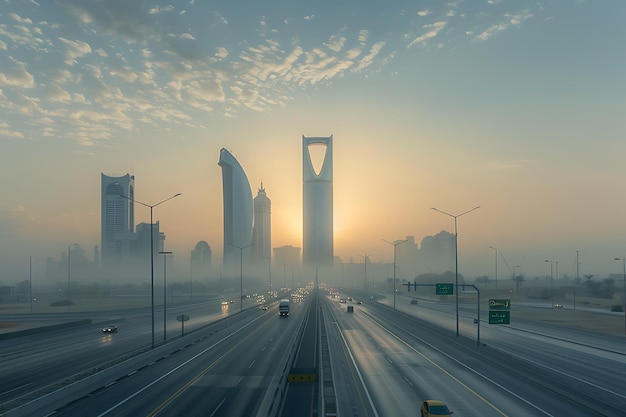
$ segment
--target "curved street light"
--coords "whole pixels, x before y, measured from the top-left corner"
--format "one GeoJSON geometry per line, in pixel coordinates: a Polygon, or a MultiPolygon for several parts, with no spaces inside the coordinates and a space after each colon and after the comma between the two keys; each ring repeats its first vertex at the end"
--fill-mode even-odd
{"type": "Polygon", "coordinates": [[[153,221],[153,208],[163,203],[181,195],[183,193],[178,193],[155,204],[151,205],[142,202],[123,195],[119,196],[133,202],[135,202],[146,207],[150,208],[150,235],[151,239],[150,244],[151,276],[151,295],[152,339],[151,347],[154,348],[155,346],[155,324],[154,315],[155,317],[154,306],[155,301],[154,298],[154,239],[153,232],[154,228],[153,221]]]}
{"type": "MultiPolygon", "coordinates": [[[[367,262],[369,254],[359,255],[360,257],[364,258],[364,290],[367,291],[367,262]]],[[[358,286],[357,284],[357,288],[358,290],[358,286]]]]}
{"type": "Polygon", "coordinates": [[[623,264],[623,275],[624,305],[624,326],[625,336],[626,334],[626,257],[622,257],[622,258],[617,257],[613,259],[616,260],[621,260],[623,264]]]}
{"type": "MultiPolygon", "coordinates": [[[[163,333],[163,337],[164,343],[166,340],[166,290],[167,286],[166,281],[166,273],[167,269],[166,256],[169,254],[173,254],[173,252],[169,251],[159,251],[159,254],[163,254],[164,265],[164,270],[163,274],[164,278],[163,285],[163,299],[164,303],[163,306],[164,312],[163,316],[164,316],[163,326],[164,328],[163,333]]],[[[173,302],[173,288],[172,290],[172,304],[173,302]]]]}
{"type": "Polygon", "coordinates": [[[497,262],[498,258],[498,249],[494,247],[490,246],[489,247],[489,248],[494,250],[495,252],[495,288],[497,292],[498,284],[498,266],[497,262]]]}
{"type": "Polygon", "coordinates": [[[68,259],[67,257],[68,264],[68,272],[67,293],[67,307],[68,311],[70,309],[71,299],[71,272],[70,267],[71,251],[71,247],[75,246],[79,246],[78,245],[77,243],[73,243],[68,245],[68,259]]]}
{"type": "Polygon", "coordinates": [[[393,242],[393,243],[384,239],[381,239],[385,242],[389,244],[394,246],[394,260],[393,281],[393,305],[394,311],[396,308],[396,250],[398,245],[402,244],[407,242],[409,240],[400,240],[393,242]]]}
{"type": "Polygon", "coordinates": [[[473,208],[462,213],[457,215],[453,215],[433,207],[432,209],[450,217],[454,218],[455,234],[455,293],[456,315],[456,336],[459,337],[459,307],[458,284],[458,239],[457,218],[469,213],[481,207],[477,206],[473,208]]]}
{"type": "Polygon", "coordinates": [[[229,245],[239,249],[240,251],[240,312],[244,311],[243,310],[243,266],[242,268],[243,262],[242,264],[243,259],[242,257],[243,249],[245,249],[254,245],[255,244],[250,244],[242,247],[229,243],[229,245]]]}

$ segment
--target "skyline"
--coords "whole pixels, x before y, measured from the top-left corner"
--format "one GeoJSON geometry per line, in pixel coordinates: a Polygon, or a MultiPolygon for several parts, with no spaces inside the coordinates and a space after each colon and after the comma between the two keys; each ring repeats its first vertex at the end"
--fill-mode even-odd
{"type": "MultiPolygon", "coordinates": [[[[207,241],[216,260],[222,257],[223,222],[219,149],[228,148],[242,165],[254,191],[262,184],[272,202],[272,247],[287,245],[302,247],[301,136],[334,136],[334,249],[345,262],[366,252],[373,263],[393,260],[393,248],[384,242],[454,231],[454,221],[430,208],[457,215],[479,205],[481,209],[459,218],[459,272],[469,278],[494,274],[494,246],[527,277],[550,274],[546,258],[559,262],[560,274],[572,274],[580,251],[580,275],[622,273],[622,264],[613,258],[626,256],[625,158],[626,59],[621,52],[626,30],[620,20],[626,10],[624,2],[432,2],[320,2],[303,6],[282,0],[263,7],[251,1],[228,4],[61,0],[47,3],[3,1],[0,16],[0,144],[1,179],[0,226],[0,283],[13,283],[4,273],[28,274],[28,257],[41,272],[47,256],[58,260],[69,244],[79,243],[87,255],[100,241],[100,175],[135,175],[136,201],[153,204],[179,192],[183,196],[153,211],[167,237],[164,248],[187,260],[197,241],[207,241]]],[[[135,224],[149,221],[149,209],[136,205],[135,224]]]]}

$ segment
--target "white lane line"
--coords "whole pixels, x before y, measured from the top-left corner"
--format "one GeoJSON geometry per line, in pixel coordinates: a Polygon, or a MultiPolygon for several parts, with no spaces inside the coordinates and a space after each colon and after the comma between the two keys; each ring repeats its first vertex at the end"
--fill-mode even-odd
{"type": "Polygon", "coordinates": [[[248,367],[249,369],[253,367],[256,361],[257,360],[253,360],[249,365],[248,367]]]}
{"type": "Polygon", "coordinates": [[[544,368],[554,372],[583,383],[618,397],[622,398],[626,401],[626,396],[617,392],[608,389],[570,374],[537,362],[525,357],[515,354],[514,354],[509,351],[499,348],[495,346],[492,346],[493,349],[498,350],[517,357],[522,360],[544,368]]]}
{"type": "MultiPolygon", "coordinates": [[[[400,342],[405,345],[455,381],[456,382],[492,408],[496,412],[503,416],[508,416],[504,412],[463,382],[415,348],[368,315],[365,314],[371,321],[400,342]]],[[[547,416],[554,417],[553,415],[505,387],[472,368],[450,355],[434,346],[423,339],[409,332],[406,332],[415,338],[465,368],[489,382],[547,416]]]]}
{"type": "Polygon", "coordinates": [[[226,340],[250,326],[262,317],[261,315],[260,317],[251,321],[213,344],[179,365],[154,380],[150,383],[124,399],[97,416],[98,417],[102,417],[129,401],[176,371],[182,368],[226,340]]]}
{"type": "Polygon", "coordinates": [[[222,400],[215,409],[210,415],[210,417],[212,417],[216,414],[219,409],[223,404],[225,402],[226,398],[223,398],[222,400]]]}
{"type": "Polygon", "coordinates": [[[371,408],[375,416],[379,417],[376,409],[374,405],[371,397],[364,381],[354,358],[350,348],[338,324],[335,323],[339,334],[350,357],[350,358],[359,378],[361,384],[369,402],[371,408]]]}

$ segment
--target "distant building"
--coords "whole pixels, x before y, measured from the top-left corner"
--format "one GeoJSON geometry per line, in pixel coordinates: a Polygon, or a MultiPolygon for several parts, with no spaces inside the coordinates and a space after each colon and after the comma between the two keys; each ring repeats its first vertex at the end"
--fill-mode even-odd
{"type": "Polygon", "coordinates": [[[152,224],[153,230],[150,230],[150,223],[141,222],[136,227],[136,238],[134,248],[135,259],[140,262],[144,260],[147,260],[148,267],[150,263],[150,248],[152,247],[154,252],[154,259],[158,258],[158,254],[160,251],[164,251],[165,234],[160,231],[160,224],[158,220],[156,223],[152,224]],[[152,246],[150,242],[151,234],[154,240],[152,246]]]}
{"type": "Polygon", "coordinates": [[[420,261],[422,272],[441,273],[454,270],[455,266],[455,238],[454,234],[445,231],[441,231],[437,235],[424,237],[421,242],[420,261]]]}
{"type": "Polygon", "coordinates": [[[205,241],[199,241],[191,252],[190,263],[190,277],[192,282],[195,280],[203,280],[209,277],[212,259],[212,254],[210,245],[205,241]]]}
{"type": "Polygon", "coordinates": [[[134,175],[127,174],[120,177],[108,176],[102,173],[101,178],[101,261],[103,266],[118,266],[123,263],[127,262],[131,259],[132,245],[134,238],[134,207],[131,200],[134,199],[134,175]]]}
{"type": "Polygon", "coordinates": [[[251,245],[253,216],[253,204],[251,188],[247,177],[242,167],[233,155],[223,147],[220,151],[220,156],[218,164],[222,169],[223,194],[224,238],[223,245],[224,263],[228,265],[238,264],[243,253],[249,253],[249,249],[243,250],[251,245]]]}
{"type": "Polygon", "coordinates": [[[257,195],[254,199],[254,224],[253,228],[251,253],[253,260],[260,262],[271,258],[271,201],[268,197],[262,183],[257,195]]]}
{"type": "Polygon", "coordinates": [[[210,245],[205,241],[199,241],[195,246],[194,250],[192,250],[191,255],[191,260],[194,265],[203,266],[209,266],[212,261],[212,254],[210,245]]]}
{"type": "Polygon", "coordinates": [[[334,261],[333,210],[333,137],[306,137],[302,135],[303,171],[303,263],[305,267],[332,266],[334,261]],[[316,173],[311,157],[310,148],[313,146],[321,146],[325,147],[324,159],[320,170],[316,173]]]}
{"type": "Polygon", "coordinates": [[[274,248],[274,263],[276,266],[280,265],[284,265],[296,267],[299,267],[301,263],[300,258],[301,248],[289,245],[285,245],[280,247],[274,248]]]}

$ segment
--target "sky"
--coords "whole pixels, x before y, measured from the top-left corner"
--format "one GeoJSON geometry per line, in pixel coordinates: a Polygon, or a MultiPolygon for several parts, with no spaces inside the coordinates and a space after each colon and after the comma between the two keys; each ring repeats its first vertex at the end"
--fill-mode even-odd
{"type": "MultiPolygon", "coordinates": [[[[443,230],[454,233],[454,218],[437,212],[433,207],[455,216],[480,205],[477,210],[457,218],[460,272],[469,277],[494,274],[494,250],[526,277],[550,274],[548,259],[559,263],[559,274],[576,275],[577,252],[580,275],[622,273],[622,264],[613,258],[626,256],[626,117],[625,1],[619,0],[593,1],[420,1],[256,1],[0,0],[0,244],[0,284],[22,273],[27,279],[29,258],[41,273],[47,256],[58,261],[71,243],[78,243],[89,258],[100,241],[100,175],[135,175],[135,198],[151,205],[179,192],[183,195],[153,209],[167,237],[166,249],[185,262],[198,240],[209,242],[216,260],[222,256],[223,223],[219,149],[230,149],[246,172],[255,196],[262,183],[272,203],[272,247],[302,244],[302,136],[334,136],[334,193],[335,255],[360,263],[366,253],[372,262],[392,262],[394,249],[386,242],[413,236],[418,242],[443,230]]],[[[136,222],[149,222],[149,208],[135,207],[136,222]]]]}

